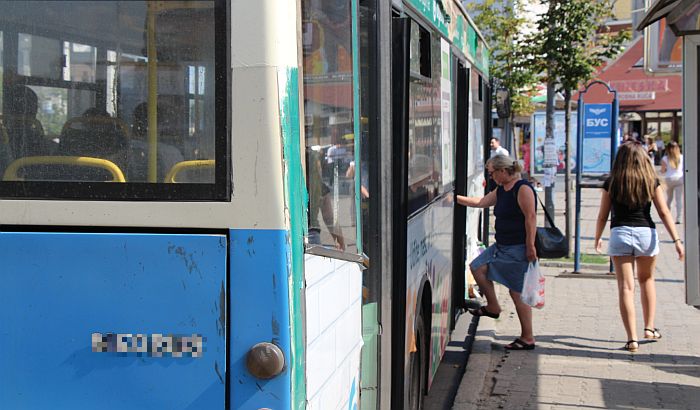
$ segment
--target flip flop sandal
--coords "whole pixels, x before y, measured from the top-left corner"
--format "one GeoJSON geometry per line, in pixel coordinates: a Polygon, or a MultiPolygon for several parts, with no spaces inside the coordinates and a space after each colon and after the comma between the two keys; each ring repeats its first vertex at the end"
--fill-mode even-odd
{"type": "Polygon", "coordinates": [[[509,344],[504,346],[506,350],[531,350],[535,349],[535,343],[528,344],[521,339],[517,337],[514,341],[509,344]]]}
{"type": "Polygon", "coordinates": [[[635,340],[629,340],[624,346],[623,348],[628,351],[632,353],[637,352],[639,347],[639,345],[637,341],[635,340]]]}
{"type": "Polygon", "coordinates": [[[654,328],[652,329],[648,328],[644,328],[644,332],[645,334],[644,338],[647,339],[660,339],[663,337],[660,333],[658,328],[654,328]],[[647,332],[651,334],[651,336],[647,336],[647,332]]]}
{"type": "Polygon", "coordinates": [[[478,317],[485,316],[492,318],[497,319],[500,317],[500,313],[493,313],[489,311],[483,306],[477,309],[472,309],[468,310],[470,314],[471,314],[478,317]]]}

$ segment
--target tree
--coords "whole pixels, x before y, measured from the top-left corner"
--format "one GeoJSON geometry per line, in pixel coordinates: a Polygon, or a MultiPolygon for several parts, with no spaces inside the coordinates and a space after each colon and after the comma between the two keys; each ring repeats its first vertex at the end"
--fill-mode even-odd
{"type": "Polygon", "coordinates": [[[512,135],[513,119],[516,114],[533,110],[529,101],[529,93],[533,88],[536,82],[536,72],[532,70],[532,54],[530,48],[533,39],[523,34],[528,21],[523,17],[524,4],[522,0],[486,0],[481,3],[468,3],[467,8],[474,13],[475,24],[481,28],[486,41],[490,48],[490,60],[489,73],[493,83],[492,91],[494,95],[498,89],[504,89],[510,97],[505,103],[508,119],[508,135],[512,135]]]}
{"type": "MultiPolygon", "coordinates": [[[[539,65],[546,70],[548,92],[555,87],[564,94],[565,124],[565,159],[570,158],[570,103],[573,92],[593,78],[600,67],[623,50],[623,46],[629,39],[629,31],[611,33],[605,23],[612,15],[613,0],[551,0],[547,11],[539,21],[539,65]]],[[[565,167],[566,235],[569,244],[571,239],[570,170],[568,162],[565,167]]],[[[547,98],[547,138],[553,138],[553,117],[554,109],[553,98],[547,98]]]]}

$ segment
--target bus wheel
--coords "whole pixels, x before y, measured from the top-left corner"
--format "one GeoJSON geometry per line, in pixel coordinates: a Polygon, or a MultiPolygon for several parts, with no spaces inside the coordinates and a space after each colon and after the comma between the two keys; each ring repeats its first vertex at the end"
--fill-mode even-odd
{"type": "Polygon", "coordinates": [[[426,380],[426,361],[427,353],[426,351],[424,333],[425,332],[422,312],[417,318],[415,324],[416,351],[410,354],[410,379],[408,397],[409,404],[408,409],[413,410],[419,410],[423,408],[423,403],[425,394],[426,380]]]}

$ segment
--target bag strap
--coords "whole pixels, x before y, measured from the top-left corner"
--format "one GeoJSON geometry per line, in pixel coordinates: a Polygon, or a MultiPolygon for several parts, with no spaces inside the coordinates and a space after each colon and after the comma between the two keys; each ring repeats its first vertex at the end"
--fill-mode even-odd
{"type": "Polygon", "coordinates": [[[534,190],[533,188],[533,192],[539,201],[543,209],[548,222],[550,226],[556,228],[556,226],[553,219],[548,212],[547,209],[540,198],[534,190]]]}
{"type": "MultiPolygon", "coordinates": [[[[523,183],[519,183],[517,187],[518,191],[522,185],[525,185],[529,187],[539,202],[541,206],[544,211],[545,215],[550,226],[556,228],[556,226],[552,217],[551,217],[542,201],[532,185],[530,185],[527,181],[523,180],[518,181],[523,181],[523,183]]],[[[515,191],[513,194],[516,199],[516,204],[517,202],[517,196],[515,191]]]]}

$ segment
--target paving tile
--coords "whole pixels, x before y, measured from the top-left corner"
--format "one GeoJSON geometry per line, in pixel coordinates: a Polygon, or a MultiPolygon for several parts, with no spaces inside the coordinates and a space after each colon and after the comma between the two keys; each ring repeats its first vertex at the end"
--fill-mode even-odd
{"type": "MultiPolygon", "coordinates": [[[[684,275],[682,263],[676,260],[672,246],[665,241],[668,237],[662,225],[658,223],[661,251],[657,263],[657,309],[656,326],[661,329],[664,338],[651,342],[641,339],[643,324],[638,285],[636,291],[636,309],[638,333],[641,342],[639,353],[631,354],[621,349],[626,339],[618,308],[616,280],[608,279],[558,277],[563,268],[543,267],[547,282],[547,304],[544,309],[532,312],[538,347],[532,352],[507,352],[501,347],[520,334],[519,324],[512,304],[503,288],[498,287],[505,313],[493,325],[491,359],[492,367],[485,378],[497,373],[496,396],[486,393],[480,397],[476,408],[486,410],[503,408],[566,409],[655,408],[700,409],[700,349],[697,342],[700,338],[700,311],[684,304],[684,275]]],[[[598,198],[597,190],[583,190],[583,219],[581,235],[584,239],[582,249],[592,249],[598,198]]],[[[557,192],[556,203],[563,203],[563,194],[557,192]]],[[[559,214],[557,223],[563,224],[563,217],[559,214]]]]}

